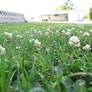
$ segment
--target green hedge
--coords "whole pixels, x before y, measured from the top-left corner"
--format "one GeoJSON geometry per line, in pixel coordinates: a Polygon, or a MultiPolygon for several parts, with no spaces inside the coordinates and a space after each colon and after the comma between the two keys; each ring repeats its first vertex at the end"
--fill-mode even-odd
{"type": "Polygon", "coordinates": [[[92,7],[90,7],[89,12],[89,19],[92,20],[92,7]]]}

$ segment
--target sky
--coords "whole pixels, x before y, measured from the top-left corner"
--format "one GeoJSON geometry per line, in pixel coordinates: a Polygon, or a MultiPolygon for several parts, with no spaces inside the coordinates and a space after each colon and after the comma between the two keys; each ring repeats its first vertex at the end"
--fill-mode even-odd
{"type": "MultiPolygon", "coordinates": [[[[39,15],[43,13],[45,13],[51,11],[55,11],[56,8],[64,2],[64,0],[0,0],[0,10],[2,10],[14,12],[22,13],[26,16],[34,16],[39,15]]],[[[88,12],[90,6],[92,6],[92,0],[73,0],[75,5],[79,8],[78,9],[84,10],[86,14],[87,11],[88,12]]]]}

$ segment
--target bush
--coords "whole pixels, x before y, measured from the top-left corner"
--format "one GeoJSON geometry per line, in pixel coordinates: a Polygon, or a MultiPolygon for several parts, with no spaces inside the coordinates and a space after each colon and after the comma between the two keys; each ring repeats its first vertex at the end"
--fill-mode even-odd
{"type": "Polygon", "coordinates": [[[83,16],[84,19],[88,19],[88,14],[87,14],[83,16]]]}
{"type": "Polygon", "coordinates": [[[89,12],[89,19],[92,20],[92,7],[90,7],[89,12]]]}

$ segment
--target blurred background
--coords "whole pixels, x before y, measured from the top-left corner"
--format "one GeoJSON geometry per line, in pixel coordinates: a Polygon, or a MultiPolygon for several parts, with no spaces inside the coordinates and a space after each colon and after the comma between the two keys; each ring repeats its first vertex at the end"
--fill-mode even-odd
{"type": "Polygon", "coordinates": [[[89,20],[91,20],[89,15],[89,11],[92,5],[92,0],[1,0],[0,5],[0,10],[3,11],[7,11],[16,13],[20,13],[24,15],[25,20],[29,22],[36,21],[76,21],[74,22],[81,21],[88,21],[92,22],[89,20]]]}

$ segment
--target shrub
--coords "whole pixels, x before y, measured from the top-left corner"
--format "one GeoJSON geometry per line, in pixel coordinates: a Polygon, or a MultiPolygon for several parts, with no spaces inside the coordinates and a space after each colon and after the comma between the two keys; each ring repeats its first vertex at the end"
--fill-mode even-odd
{"type": "Polygon", "coordinates": [[[90,7],[89,12],[89,19],[92,20],[92,7],[90,7]]]}
{"type": "Polygon", "coordinates": [[[88,14],[87,14],[83,16],[84,19],[88,19],[88,14]]]}

